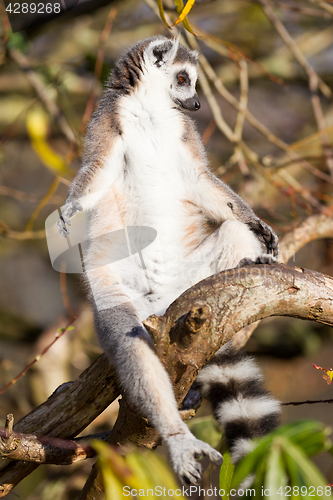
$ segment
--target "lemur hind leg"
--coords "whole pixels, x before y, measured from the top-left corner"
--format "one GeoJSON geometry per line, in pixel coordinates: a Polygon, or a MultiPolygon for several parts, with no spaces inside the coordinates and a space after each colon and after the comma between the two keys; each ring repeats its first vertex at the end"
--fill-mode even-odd
{"type": "Polygon", "coordinates": [[[90,270],[87,274],[92,294],[95,311],[95,326],[102,347],[117,371],[126,395],[131,403],[154,425],[168,446],[172,465],[175,471],[185,484],[197,484],[201,477],[201,466],[196,460],[199,456],[206,455],[216,464],[222,463],[222,456],[207,444],[195,438],[180,417],[170,380],[154,351],[150,337],[139,318],[139,314],[134,305],[129,299],[130,294],[124,286],[114,285],[114,277],[110,272],[109,283],[106,277],[107,273],[104,266],[103,271],[103,282],[99,278],[99,269],[90,270]]]}
{"type": "Polygon", "coordinates": [[[263,257],[265,249],[263,245],[251,230],[248,225],[236,220],[227,220],[215,231],[210,235],[197,247],[188,256],[184,264],[187,269],[188,276],[192,276],[192,283],[189,277],[189,280],[191,285],[207,277],[224,270],[234,268],[242,261],[246,258],[248,263],[253,263],[259,258],[263,257]],[[196,273],[191,273],[195,269],[196,273]]]}

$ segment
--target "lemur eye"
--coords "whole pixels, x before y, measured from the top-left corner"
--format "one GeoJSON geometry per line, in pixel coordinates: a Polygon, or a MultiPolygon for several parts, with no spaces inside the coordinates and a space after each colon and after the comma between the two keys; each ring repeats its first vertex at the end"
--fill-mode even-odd
{"type": "Polygon", "coordinates": [[[178,84],[183,85],[189,85],[190,83],[189,77],[187,73],[186,72],[182,72],[177,75],[177,80],[178,84]]]}

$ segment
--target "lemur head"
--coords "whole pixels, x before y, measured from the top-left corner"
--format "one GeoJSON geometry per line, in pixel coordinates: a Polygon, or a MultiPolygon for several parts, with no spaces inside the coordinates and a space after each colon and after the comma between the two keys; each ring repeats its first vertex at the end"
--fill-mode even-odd
{"type": "Polygon", "coordinates": [[[145,84],[148,90],[162,92],[169,99],[171,106],[190,111],[194,111],[200,109],[200,103],[195,88],[197,77],[198,54],[194,51],[189,50],[180,45],[178,39],[171,39],[161,36],[157,36],[137,43],[117,62],[107,86],[123,93],[129,93],[139,87],[140,83],[145,84]]]}

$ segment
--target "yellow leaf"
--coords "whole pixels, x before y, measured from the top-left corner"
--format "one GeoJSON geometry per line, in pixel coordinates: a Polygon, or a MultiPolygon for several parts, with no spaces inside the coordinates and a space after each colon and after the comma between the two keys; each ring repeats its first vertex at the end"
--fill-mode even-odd
{"type": "Polygon", "coordinates": [[[179,17],[175,23],[172,25],[174,26],[178,24],[183,21],[190,11],[193,6],[195,2],[195,0],[188,0],[179,17]]]}
{"type": "Polygon", "coordinates": [[[147,496],[154,499],[161,496],[160,492],[164,490],[168,490],[168,498],[175,500],[185,500],[169,467],[162,458],[151,451],[130,451],[124,456],[119,453],[116,448],[112,447],[101,441],[94,440],[92,444],[98,454],[100,467],[102,472],[105,490],[106,500],[117,500],[124,497],[124,491],[128,497],[132,498],[130,491],[136,491],[135,496],[147,496]],[[123,496],[118,496],[120,491],[123,496]],[[175,493],[171,494],[172,489],[175,493]]]}
{"type": "Polygon", "coordinates": [[[314,367],[319,370],[325,371],[325,373],[323,376],[323,378],[327,381],[328,385],[330,385],[333,379],[333,369],[326,369],[317,365],[313,364],[314,367]]]}
{"type": "Polygon", "coordinates": [[[67,162],[50,147],[46,140],[48,131],[48,118],[42,107],[35,107],[27,112],[26,123],[28,132],[33,148],[39,157],[43,164],[53,172],[58,174],[67,175],[71,173],[68,167],[67,162]]]}

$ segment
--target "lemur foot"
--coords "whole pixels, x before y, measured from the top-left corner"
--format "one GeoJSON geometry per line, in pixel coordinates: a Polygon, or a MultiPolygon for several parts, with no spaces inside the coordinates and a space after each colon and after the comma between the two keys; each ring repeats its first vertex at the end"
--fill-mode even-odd
{"type": "Polygon", "coordinates": [[[62,237],[66,238],[70,234],[70,230],[67,226],[71,225],[70,217],[71,219],[78,211],[82,211],[83,208],[78,200],[74,200],[65,204],[61,211],[61,214],[56,224],[59,232],[62,237]]]}
{"type": "Polygon", "coordinates": [[[276,234],[270,226],[260,219],[257,219],[247,223],[250,228],[265,245],[267,249],[268,254],[272,253],[274,257],[278,257],[278,238],[276,234]]]}
{"type": "Polygon", "coordinates": [[[189,391],[185,397],[183,402],[182,409],[186,410],[189,409],[195,409],[200,406],[202,400],[200,392],[192,387],[191,387],[189,391]]]}
{"type": "Polygon", "coordinates": [[[255,261],[248,258],[243,258],[239,263],[237,266],[239,268],[244,267],[249,265],[262,264],[266,264],[270,265],[275,264],[277,263],[277,259],[271,255],[266,254],[260,255],[262,256],[257,257],[255,261]]]}
{"type": "Polygon", "coordinates": [[[197,484],[201,481],[202,467],[196,460],[202,456],[208,456],[211,461],[217,465],[221,465],[223,461],[222,455],[217,451],[207,444],[197,439],[189,432],[185,434],[177,434],[169,437],[166,441],[169,451],[171,462],[174,470],[184,484],[197,484]]]}

